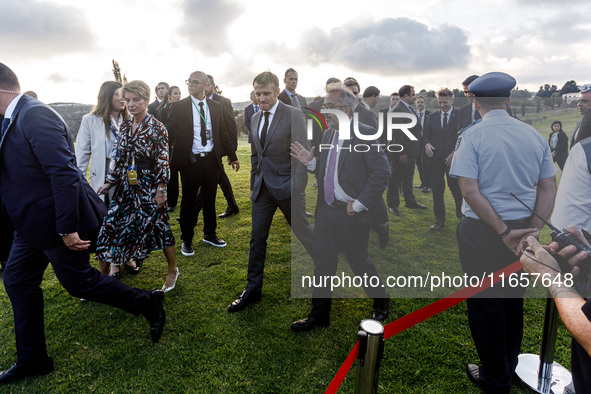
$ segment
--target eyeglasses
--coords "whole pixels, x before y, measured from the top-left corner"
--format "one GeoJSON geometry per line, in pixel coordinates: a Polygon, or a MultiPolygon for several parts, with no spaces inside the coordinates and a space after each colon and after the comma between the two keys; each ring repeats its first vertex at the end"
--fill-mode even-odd
{"type": "Polygon", "coordinates": [[[191,80],[189,79],[184,82],[189,86],[194,86],[202,84],[206,84],[207,83],[196,80],[191,80]]]}

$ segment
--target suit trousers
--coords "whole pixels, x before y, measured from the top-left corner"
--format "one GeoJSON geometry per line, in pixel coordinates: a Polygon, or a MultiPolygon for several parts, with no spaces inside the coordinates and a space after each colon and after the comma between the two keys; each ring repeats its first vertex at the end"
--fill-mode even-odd
{"type": "Polygon", "coordinates": [[[182,189],[183,194],[181,202],[180,217],[181,238],[183,242],[191,244],[194,234],[194,228],[197,222],[196,201],[198,192],[202,193],[203,199],[204,235],[215,235],[217,226],[217,218],[215,206],[217,187],[219,176],[219,160],[213,150],[204,157],[195,156],[195,163],[189,163],[180,171],[181,175],[182,189]]]}
{"type": "Polygon", "coordinates": [[[446,220],[446,215],[444,199],[445,185],[445,179],[455,201],[456,212],[457,211],[461,210],[463,199],[457,179],[449,176],[450,167],[446,166],[444,160],[428,159],[431,180],[431,184],[433,199],[433,207],[436,220],[443,222],[446,220]]]}
{"type": "MultiPolygon", "coordinates": [[[[319,201],[316,213],[314,232],[315,242],[314,273],[317,283],[320,278],[335,276],[337,269],[339,252],[343,252],[355,276],[379,277],[376,267],[368,254],[368,244],[370,228],[359,221],[358,214],[351,216],[347,215],[346,208],[331,208],[323,201],[319,201]]],[[[312,309],[310,315],[321,320],[328,320],[330,315],[332,294],[330,286],[321,286],[313,289],[312,309]]],[[[368,296],[375,299],[388,298],[388,293],[383,286],[380,278],[378,287],[363,288],[368,296]]]]}
{"type": "Polygon", "coordinates": [[[178,204],[179,190],[179,174],[178,170],[173,170],[171,166],[170,173],[170,179],[167,185],[167,202],[169,207],[174,207],[178,204]]]}
{"type": "Polygon", "coordinates": [[[279,208],[292,228],[294,234],[301,242],[310,256],[313,256],[314,236],[312,227],[305,216],[305,211],[303,206],[298,202],[295,207],[292,207],[292,201],[296,202],[296,199],[290,199],[279,200],[275,199],[265,185],[263,180],[259,194],[256,200],[252,202],[252,225],[247,278],[248,281],[246,289],[250,291],[258,291],[262,289],[263,281],[264,264],[266,258],[267,240],[275,212],[279,208]]]}
{"type": "Polygon", "coordinates": [[[410,159],[404,164],[399,163],[391,164],[391,175],[388,183],[387,196],[387,204],[389,208],[398,208],[400,204],[399,189],[399,185],[401,184],[406,206],[411,206],[416,204],[416,200],[413,191],[413,182],[416,159],[410,159]]]}
{"type": "MultiPolygon", "coordinates": [[[[220,158],[220,167],[218,183],[220,187],[227,202],[228,207],[237,209],[238,207],[234,197],[233,190],[229,179],[225,171],[223,163],[220,158]]],[[[199,213],[203,207],[203,197],[200,190],[195,203],[196,204],[195,211],[198,220],[199,213]]]]}
{"type": "MultiPolygon", "coordinates": [[[[110,305],[136,315],[144,312],[150,306],[150,294],[146,291],[129,287],[111,277],[101,274],[89,264],[89,251],[72,251],[66,247],[60,239],[56,239],[56,246],[44,251],[33,248],[15,232],[15,238],[3,276],[6,291],[11,301],[14,315],[17,358],[19,362],[37,359],[47,356],[44,329],[43,292],[40,286],[44,272],[50,261],[57,278],[66,290],[75,297],[110,305]]],[[[84,235],[80,233],[81,239],[87,239],[84,235]]]]}
{"type": "MultiPolygon", "coordinates": [[[[523,333],[523,297],[526,290],[519,287],[512,288],[496,285],[467,300],[469,326],[482,366],[480,377],[488,386],[501,392],[509,392],[512,376],[517,365],[523,333]]],[[[517,261],[518,257],[506,247],[499,236],[485,222],[475,219],[464,217],[457,228],[457,235],[460,261],[464,272],[470,276],[481,277],[497,271],[517,261]]],[[[517,221],[504,221],[514,229],[528,228],[530,218],[517,221]]]]}
{"type": "Polygon", "coordinates": [[[430,166],[429,167],[428,157],[424,149],[421,149],[420,152],[419,157],[417,160],[417,167],[419,171],[420,180],[422,185],[426,187],[431,187],[430,166]]]}

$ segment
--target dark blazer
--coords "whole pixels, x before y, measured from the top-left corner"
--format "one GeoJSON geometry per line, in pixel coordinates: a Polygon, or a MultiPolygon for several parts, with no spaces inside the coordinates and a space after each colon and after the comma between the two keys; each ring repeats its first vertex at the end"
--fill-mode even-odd
{"type": "MultiPolygon", "coordinates": [[[[408,130],[417,138],[417,141],[410,140],[401,130],[397,129],[393,130],[393,139],[395,143],[403,146],[403,150],[399,154],[407,154],[408,159],[416,159],[419,157],[421,136],[422,132],[422,128],[417,118],[417,124],[408,130]]],[[[394,108],[392,112],[398,112],[415,114],[413,110],[407,107],[405,103],[401,101],[399,101],[394,108]]]]}
{"type": "MultiPolygon", "coordinates": [[[[160,102],[156,99],[151,103],[149,104],[147,109],[148,113],[154,116],[156,116],[158,111],[157,110],[158,106],[159,108],[160,102]]],[[[159,119],[159,120],[163,121],[160,119],[159,119]]]]}
{"type": "MultiPolygon", "coordinates": [[[[279,95],[278,97],[280,101],[287,105],[294,106],[292,102],[288,93],[284,89],[279,95]]],[[[295,93],[299,100],[302,107],[302,109],[307,106],[307,102],[305,98],[299,94],[295,93]]]]}
{"type": "MultiPolygon", "coordinates": [[[[313,131],[312,139],[312,143],[311,145],[315,147],[314,156],[319,158],[320,156],[319,146],[322,141],[323,135],[325,129],[316,122],[312,122],[312,133],[313,131]]],[[[309,108],[320,113],[324,102],[324,97],[314,101],[308,104],[308,109],[309,108]]]]}
{"type": "MultiPolygon", "coordinates": [[[[471,121],[472,113],[471,115],[472,109],[472,103],[469,103],[459,108],[460,124],[460,129],[462,129],[467,126],[471,124],[472,124],[472,119],[471,121]]],[[[476,110],[474,115],[475,119],[476,120],[481,119],[480,113],[476,110]]]]}
{"type": "Polygon", "coordinates": [[[251,127],[251,119],[255,112],[255,108],[253,103],[252,103],[246,107],[244,111],[244,123],[248,131],[248,142],[250,143],[252,142],[251,127]]]}
{"type": "MultiPolygon", "coordinates": [[[[387,157],[383,150],[374,147],[368,152],[358,152],[352,149],[349,153],[348,149],[341,149],[338,164],[338,178],[339,184],[348,196],[358,200],[368,209],[358,214],[360,222],[370,227],[387,222],[387,212],[385,203],[382,196],[387,186],[391,172],[387,157]]],[[[330,149],[324,149],[315,170],[318,178],[318,204],[324,203],[324,177],[330,149]]],[[[363,141],[356,136],[351,125],[351,139],[343,142],[343,147],[359,144],[374,144],[378,141],[363,141]]],[[[330,145],[334,138],[334,129],[329,129],[324,134],[322,143],[330,145]]],[[[363,124],[359,124],[360,132],[365,135],[374,135],[376,130],[363,124]]]]}
{"type": "MultiPolygon", "coordinates": [[[[192,149],[194,132],[193,117],[193,107],[191,95],[172,104],[170,115],[166,121],[165,125],[169,133],[169,144],[173,146],[171,160],[170,160],[173,170],[182,171],[184,167],[188,164],[192,153],[192,149]]],[[[206,99],[211,118],[213,143],[215,152],[218,159],[227,155],[231,161],[236,161],[237,157],[229,136],[225,123],[222,105],[210,99],[206,99]]]]}
{"type": "Polygon", "coordinates": [[[74,147],[69,129],[61,117],[50,107],[28,96],[21,96],[11,117],[11,122],[0,144],[0,195],[8,216],[19,235],[32,246],[41,250],[49,249],[62,240],[57,233],[87,233],[99,227],[106,212],[106,206],[87,182],[84,175],[78,170],[74,153],[74,147]]]}
{"type": "Polygon", "coordinates": [[[229,149],[234,152],[236,152],[238,144],[237,136],[238,134],[237,128],[234,115],[234,111],[232,105],[231,100],[215,93],[212,94],[212,100],[217,102],[222,105],[224,119],[229,137],[230,141],[230,145],[229,149]]]}
{"type": "Polygon", "coordinates": [[[298,161],[290,156],[290,146],[293,141],[298,141],[305,147],[310,148],[306,138],[306,123],[304,113],[296,108],[279,101],[278,107],[268,128],[265,141],[265,146],[262,146],[258,133],[259,127],[264,118],[262,110],[256,113],[252,118],[251,168],[251,181],[250,188],[252,192],[252,202],[257,199],[263,181],[274,198],[278,200],[284,200],[290,198],[292,194],[292,185],[294,191],[300,191],[305,188],[307,181],[307,173],[305,167],[298,161]]]}
{"type": "MultiPolygon", "coordinates": [[[[424,130],[427,118],[428,118],[431,113],[431,111],[425,110],[424,113],[422,122],[421,126],[424,134],[424,130]]],[[[417,121],[419,121],[418,115],[418,111],[417,114],[417,121]]]]}
{"type": "Polygon", "coordinates": [[[377,130],[378,126],[378,120],[376,115],[372,111],[367,109],[365,106],[360,103],[359,102],[354,111],[359,114],[359,122],[367,125],[377,130]]]}
{"type": "Polygon", "coordinates": [[[585,113],[580,121],[580,125],[579,132],[576,134],[576,127],[571,138],[571,142],[570,149],[578,142],[582,140],[591,136],[591,111],[588,109],[585,113]],[[577,138],[575,140],[575,133],[577,138]]]}
{"type": "MultiPolygon", "coordinates": [[[[563,130],[558,131],[558,139],[556,148],[551,152],[555,152],[553,159],[553,161],[559,163],[560,167],[563,168],[565,163],[568,156],[568,138],[563,130]]],[[[552,133],[550,133],[548,140],[551,144],[552,133]]]]}
{"type": "Polygon", "coordinates": [[[449,118],[446,130],[442,130],[441,125],[441,118],[442,114],[441,109],[430,114],[425,124],[425,129],[423,135],[423,140],[424,144],[422,147],[423,150],[427,144],[431,144],[435,148],[433,156],[431,158],[427,157],[427,160],[444,161],[449,154],[453,152],[458,137],[458,133],[461,129],[459,110],[454,107],[449,118]]]}

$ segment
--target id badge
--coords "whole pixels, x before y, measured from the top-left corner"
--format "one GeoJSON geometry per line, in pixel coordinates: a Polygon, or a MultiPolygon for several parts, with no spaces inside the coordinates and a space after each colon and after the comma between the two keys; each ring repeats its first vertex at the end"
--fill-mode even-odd
{"type": "Polygon", "coordinates": [[[128,180],[129,185],[137,185],[138,181],[137,180],[137,171],[133,170],[131,170],[127,172],[128,180]]]}

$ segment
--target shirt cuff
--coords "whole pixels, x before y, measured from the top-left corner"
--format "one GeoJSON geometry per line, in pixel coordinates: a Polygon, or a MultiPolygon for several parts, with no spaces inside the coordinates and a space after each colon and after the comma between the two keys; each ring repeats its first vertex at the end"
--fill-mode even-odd
{"type": "Polygon", "coordinates": [[[313,172],[315,170],[316,166],[316,158],[314,157],[307,165],[306,163],[306,167],[308,171],[313,172]]]}
{"type": "Polygon", "coordinates": [[[358,200],[355,200],[353,203],[353,208],[355,212],[359,213],[368,209],[358,200]]]}

